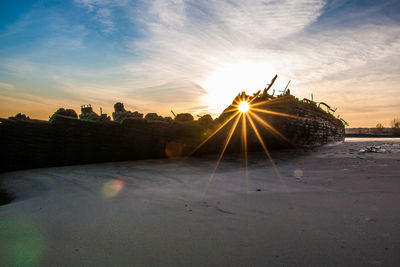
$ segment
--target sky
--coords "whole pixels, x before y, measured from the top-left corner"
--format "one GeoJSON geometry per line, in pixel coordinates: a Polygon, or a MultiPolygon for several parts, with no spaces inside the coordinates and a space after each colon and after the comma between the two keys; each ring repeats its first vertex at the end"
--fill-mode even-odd
{"type": "Polygon", "coordinates": [[[312,92],[315,101],[322,101],[337,109],[336,114],[343,118],[353,127],[374,127],[378,122],[389,128],[392,119],[400,115],[400,1],[396,0],[235,0],[62,0],[0,0],[0,117],[12,116],[20,112],[33,118],[46,119],[61,107],[74,109],[79,113],[81,104],[91,104],[99,114],[100,107],[111,116],[114,102],[123,102],[126,109],[143,113],[154,112],[164,116],[171,116],[170,109],[176,113],[189,112],[195,115],[211,114],[215,118],[233,99],[241,90],[251,94],[265,87],[276,73],[278,78],[273,88],[281,91],[290,79],[290,92],[300,98],[310,98],[312,92]]]}

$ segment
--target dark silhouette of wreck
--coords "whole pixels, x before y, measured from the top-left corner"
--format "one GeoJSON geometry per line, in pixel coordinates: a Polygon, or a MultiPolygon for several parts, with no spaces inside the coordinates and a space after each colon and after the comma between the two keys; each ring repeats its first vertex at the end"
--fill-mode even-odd
{"type": "Polygon", "coordinates": [[[188,113],[177,114],[174,119],[160,116],[155,113],[150,113],[145,116],[138,112],[127,111],[122,103],[114,104],[113,120],[106,114],[96,114],[90,105],[81,106],[81,113],[78,117],[74,110],[60,108],[52,115],[49,121],[34,120],[22,114],[6,119],[0,119],[0,172],[20,169],[67,165],[155,158],[168,157],[183,157],[189,155],[214,154],[220,153],[232,128],[237,125],[225,153],[238,153],[243,150],[242,127],[247,127],[247,151],[262,151],[263,147],[247,119],[245,124],[231,117],[237,113],[237,102],[244,99],[251,101],[251,106],[264,111],[256,114],[261,120],[252,119],[264,144],[269,148],[312,147],[344,140],[344,122],[333,115],[332,110],[325,111],[313,100],[306,99],[300,100],[290,94],[290,89],[286,88],[279,96],[268,93],[277,76],[271,82],[263,91],[250,96],[243,92],[238,95],[227,109],[214,121],[210,115],[201,116],[197,121],[188,113]],[[201,147],[198,146],[207,139],[201,147]],[[267,122],[268,128],[262,121],[267,122]],[[213,134],[219,128],[218,132],[213,134]]]}

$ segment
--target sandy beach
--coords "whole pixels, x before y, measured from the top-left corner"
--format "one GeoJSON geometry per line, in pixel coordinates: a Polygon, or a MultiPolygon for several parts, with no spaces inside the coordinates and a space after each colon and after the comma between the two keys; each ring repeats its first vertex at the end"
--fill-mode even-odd
{"type": "Polygon", "coordinates": [[[212,175],[218,157],[210,156],[182,160],[166,159],[110,163],[27,170],[0,174],[0,181],[3,188],[16,197],[10,204],[0,206],[0,260],[3,266],[220,266],[400,266],[400,142],[391,140],[372,140],[368,142],[354,141],[325,146],[307,151],[286,150],[272,153],[278,174],[263,153],[249,153],[248,168],[240,156],[226,155],[214,175],[212,175]],[[385,152],[377,153],[359,151],[371,145],[381,146],[385,152]]]}

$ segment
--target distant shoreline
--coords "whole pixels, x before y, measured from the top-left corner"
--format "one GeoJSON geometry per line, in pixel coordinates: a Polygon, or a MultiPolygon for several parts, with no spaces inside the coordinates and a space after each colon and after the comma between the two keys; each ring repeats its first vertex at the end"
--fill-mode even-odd
{"type": "Polygon", "coordinates": [[[400,137],[400,129],[396,128],[346,128],[345,131],[345,137],[370,137],[377,138],[400,137]]]}
{"type": "Polygon", "coordinates": [[[345,134],[345,138],[348,137],[365,138],[400,138],[400,135],[376,135],[360,134],[345,134]]]}

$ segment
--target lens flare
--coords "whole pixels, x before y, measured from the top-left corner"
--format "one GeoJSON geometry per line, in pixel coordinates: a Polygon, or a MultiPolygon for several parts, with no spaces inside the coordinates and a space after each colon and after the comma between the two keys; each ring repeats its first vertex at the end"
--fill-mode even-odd
{"type": "Polygon", "coordinates": [[[183,148],[181,144],[177,142],[173,141],[172,141],[167,144],[165,149],[165,153],[168,158],[177,158],[181,156],[182,154],[183,148]]]}
{"type": "Polygon", "coordinates": [[[1,266],[39,266],[39,264],[46,247],[45,240],[40,226],[29,218],[23,217],[25,218],[2,218],[0,221],[0,258],[1,266]]]}
{"type": "Polygon", "coordinates": [[[295,169],[293,172],[294,177],[298,179],[300,179],[303,175],[303,171],[300,169],[295,169]]]}
{"type": "Polygon", "coordinates": [[[239,111],[243,113],[247,112],[250,108],[250,106],[248,102],[247,101],[244,101],[240,102],[240,103],[238,107],[239,111]]]}
{"type": "Polygon", "coordinates": [[[123,188],[124,186],[124,181],[116,179],[112,179],[105,183],[102,188],[101,191],[102,196],[106,199],[109,199],[114,197],[118,195],[123,188]]]}

